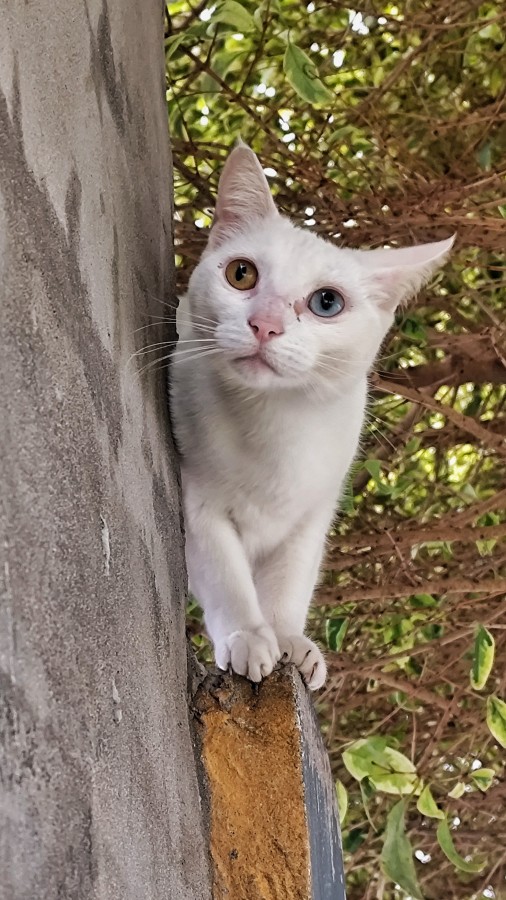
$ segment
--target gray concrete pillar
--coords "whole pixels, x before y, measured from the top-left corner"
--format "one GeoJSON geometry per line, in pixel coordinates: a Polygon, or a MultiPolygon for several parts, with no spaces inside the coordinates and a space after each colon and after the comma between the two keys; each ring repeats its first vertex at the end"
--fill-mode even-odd
{"type": "Polygon", "coordinates": [[[161,3],[157,0],[31,0],[7,0],[2,4],[0,41],[0,900],[198,900],[211,897],[207,853],[188,718],[184,624],[184,571],[177,475],[168,424],[163,371],[152,371],[141,377],[128,357],[147,342],[163,340],[164,329],[145,327],[173,301],[170,162],[164,96],[161,3]]]}

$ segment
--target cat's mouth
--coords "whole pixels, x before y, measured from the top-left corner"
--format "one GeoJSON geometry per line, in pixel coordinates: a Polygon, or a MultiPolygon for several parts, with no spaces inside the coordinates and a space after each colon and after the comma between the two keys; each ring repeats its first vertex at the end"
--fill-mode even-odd
{"type": "Polygon", "coordinates": [[[233,361],[237,364],[239,364],[242,369],[252,373],[259,373],[267,371],[271,372],[277,375],[280,375],[275,368],[259,353],[255,353],[247,356],[238,357],[233,361]]]}

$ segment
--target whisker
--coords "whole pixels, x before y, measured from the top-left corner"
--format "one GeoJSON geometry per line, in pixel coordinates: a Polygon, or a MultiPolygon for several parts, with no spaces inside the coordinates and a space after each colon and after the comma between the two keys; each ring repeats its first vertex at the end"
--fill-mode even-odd
{"type": "Polygon", "coordinates": [[[151,327],[155,327],[155,326],[159,327],[163,324],[171,324],[169,320],[160,318],[160,321],[155,322],[151,322],[135,329],[130,333],[134,334],[151,327]]]}
{"type": "Polygon", "coordinates": [[[183,358],[179,357],[174,357],[172,360],[172,364],[175,365],[179,363],[184,362],[192,361],[199,358],[209,355],[219,353],[224,353],[222,348],[207,348],[202,349],[200,348],[195,351],[193,356],[190,355],[192,351],[191,348],[187,348],[187,350],[181,352],[189,354],[183,358]]]}
{"type": "Polygon", "coordinates": [[[150,361],[145,365],[139,369],[137,374],[140,376],[142,374],[156,366],[157,364],[166,360],[170,360],[172,354],[167,354],[167,355],[150,361]]]}
{"type": "MultiPolygon", "coordinates": [[[[170,303],[158,297],[151,292],[146,289],[146,292],[152,299],[166,307],[176,313],[179,309],[179,306],[170,303]]],[[[208,317],[196,313],[192,313],[193,317],[201,320],[205,322],[206,321],[216,325],[216,322],[212,319],[208,317]]]]}
{"type": "Polygon", "coordinates": [[[179,339],[174,342],[177,346],[184,343],[199,342],[206,341],[213,342],[215,338],[209,337],[194,337],[190,338],[179,339]]]}
{"type": "Polygon", "coordinates": [[[401,356],[406,355],[406,348],[404,347],[392,352],[388,354],[385,353],[377,358],[377,363],[380,364],[389,360],[401,356]]]}
{"type": "Polygon", "coordinates": [[[213,349],[201,350],[200,352],[196,352],[194,356],[186,356],[183,358],[174,358],[172,354],[159,358],[161,359],[153,360],[141,369],[139,371],[139,375],[150,369],[156,371],[160,368],[168,368],[184,362],[191,362],[204,356],[224,352],[219,348],[211,348],[213,349]],[[170,361],[164,366],[157,366],[158,363],[162,363],[166,360],[170,361]]]}
{"type": "Polygon", "coordinates": [[[215,332],[215,328],[213,326],[205,325],[201,323],[189,322],[184,322],[180,321],[180,325],[183,327],[190,327],[197,331],[213,333],[215,332]]]}
{"type": "Polygon", "coordinates": [[[203,343],[214,344],[215,342],[213,338],[207,337],[201,338],[194,338],[179,340],[176,342],[174,342],[174,347],[176,348],[183,344],[188,344],[203,343]]]}
{"type": "MultiPolygon", "coordinates": [[[[183,348],[179,353],[178,359],[173,359],[174,351],[161,357],[149,361],[137,371],[136,376],[139,377],[147,371],[152,370],[156,371],[160,368],[168,368],[169,363],[165,366],[158,365],[168,360],[175,364],[179,362],[186,362],[210,354],[225,352],[220,348],[211,347],[205,348],[199,347],[183,348]]],[[[164,346],[170,346],[171,342],[166,342],[164,346]]],[[[159,349],[154,347],[152,349],[159,349]]]]}
{"type": "Polygon", "coordinates": [[[172,303],[170,303],[155,295],[151,291],[147,290],[145,292],[151,299],[176,313],[178,306],[172,303]]]}
{"type": "Polygon", "coordinates": [[[156,344],[146,346],[148,347],[143,347],[132,353],[129,357],[125,365],[128,367],[132,360],[139,356],[147,353],[151,353],[163,347],[171,346],[172,342],[163,342],[156,344]]]}
{"type": "Polygon", "coordinates": [[[371,358],[367,357],[359,358],[355,357],[351,358],[347,357],[342,357],[336,356],[332,354],[326,353],[322,353],[318,355],[319,359],[329,360],[333,362],[340,362],[347,365],[352,366],[356,364],[369,363],[371,358]]]}
{"type": "Polygon", "coordinates": [[[193,323],[196,318],[200,322],[204,323],[208,323],[213,326],[217,326],[217,321],[213,318],[193,312],[191,314],[191,320],[193,323]]]}
{"type": "MultiPolygon", "coordinates": [[[[151,322],[133,330],[131,334],[136,334],[136,333],[151,327],[159,327],[165,324],[174,324],[176,320],[174,319],[169,319],[165,317],[157,317],[160,321],[151,322]]],[[[190,326],[197,332],[214,334],[215,330],[213,327],[199,323],[185,322],[179,322],[184,327],[190,326]]]]}
{"type": "MultiPolygon", "coordinates": [[[[137,356],[155,352],[157,350],[166,347],[170,347],[174,351],[179,344],[188,343],[194,344],[197,343],[206,343],[211,345],[215,342],[210,338],[195,338],[187,340],[179,341],[177,343],[173,341],[167,341],[153,344],[140,348],[131,355],[127,361],[126,366],[137,356]]],[[[186,348],[179,353],[187,352],[189,350],[195,350],[199,348],[191,347],[193,348],[186,348]]]]}
{"type": "Polygon", "coordinates": [[[318,363],[316,368],[322,372],[329,372],[333,375],[335,375],[344,377],[350,374],[348,370],[335,366],[330,366],[324,363],[320,360],[318,363]]]}
{"type": "Polygon", "coordinates": [[[151,318],[155,318],[159,320],[159,322],[173,323],[179,320],[181,324],[185,324],[197,327],[206,327],[210,328],[216,326],[216,322],[210,319],[206,319],[201,322],[188,317],[182,317],[181,314],[170,316],[159,316],[155,314],[151,314],[151,318]]]}
{"type": "Polygon", "coordinates": [[[215,348],[212,344],[207,347],[187,347],[182,349],[176,353],[173,354],[175,359],[180,357],[184,355],[187,355],[193,352],[204,351],[210,349],[222,349],[220,348],[215,348]]]}
{"type": "MultiPolygon", "coordinates": [[[[374,438],[378,434],[382,437],[384,441],[390,445],[394,452],[397,452],[397,448],[384,431],[376,426],[373,432],[370,422],[366,422],[366,427],[369,432],[374,438]]],[[[375,416],[372,417],[382,422],[384,421],[375,416]]],[[[383,424],[388,424],[387,422],[383,424]]]]}
{"type": "Polygon", "coordinates": [[[205,322],[195,321],[189,318],[184,318],[179,316],[177,317],[161,317],[165,322],[178,324],[184,327],[190,327],[198,329],[205,329],[214,331],[217,323],[211,321],[205,322]]]}

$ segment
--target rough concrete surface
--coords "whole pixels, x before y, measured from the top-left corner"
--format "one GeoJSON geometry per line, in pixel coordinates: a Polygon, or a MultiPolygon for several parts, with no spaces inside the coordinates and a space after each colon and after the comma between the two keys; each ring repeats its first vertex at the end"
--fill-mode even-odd
{"type": "Polygon", "coordinates": [[[210,797],[211,850],[214,872],[213,896],[215,900],[344,900],[344,880],[336,797],[328,759],[311,702],[297,672],[291,669],[276,671],[256,688],[244,679],[225,674],[208,677],[195,697],[203,759],[210,797]]]}
{"type": "Polygon", "coordinates": [[[164,339],[159,326],[140,330],[173,299],[172,280],[170,162],[163,94],[162,5],[158,0],[35,0],[3,2],[0,49],[0,900],[202,900],[211,896],[207,854],[187,708],[184,627],[184,572],[178,484],[166,412],[162,370],[140,376],[131,355],[147,341],[164,339]]]}

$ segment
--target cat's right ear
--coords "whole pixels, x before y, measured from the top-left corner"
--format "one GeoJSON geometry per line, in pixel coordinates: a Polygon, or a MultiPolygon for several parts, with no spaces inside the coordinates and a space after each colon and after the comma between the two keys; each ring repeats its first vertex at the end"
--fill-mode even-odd
{"type": "Polygon", "coordinates": [[[372,286],[379,305],[392,313],[398,304],[415,295],[420,289],[444,263],[454,243],[456,234],[445,240],[402,248],[380,249],[355,251],[368,269],[368,282],[372,286]]]}
{"type": "Polygon", "coordinates": [[[237,146],[230,153],[220,178],[214,218],[208,242],[208,248],[212,250],[233,234],[240,233],[250,226],[253,220],[279,215],[273,200],[267,180],[255,153],[244,142],[238,142],[237,146]]]}

